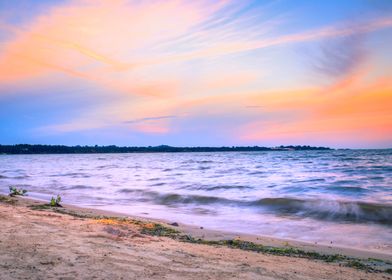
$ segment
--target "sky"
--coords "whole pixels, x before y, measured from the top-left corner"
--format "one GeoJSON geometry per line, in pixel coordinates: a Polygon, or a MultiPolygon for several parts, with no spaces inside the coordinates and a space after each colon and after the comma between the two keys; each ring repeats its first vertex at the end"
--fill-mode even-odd
{"type": "Polygon", "coordinates": [[[386,0],[305,1],[279,0],[270,1],[204,0],[193,1],[171,0],[164,1],[102,0],[0,0],[0,144],[124,145],[129,146],[167,145],[180,146],[245,146],[310,145],[340,148],[392,148],[392,1],[386,0]]]}

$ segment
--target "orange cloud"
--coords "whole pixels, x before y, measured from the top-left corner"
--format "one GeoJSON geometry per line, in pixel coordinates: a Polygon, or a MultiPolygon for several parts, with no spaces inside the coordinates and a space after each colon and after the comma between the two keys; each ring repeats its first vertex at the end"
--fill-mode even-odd
{"type": "MultiPolygon", "coordinates": [[[[221,36],[213,36],[217,31],[208,29],[197,33],[196,38],[188,42],[188,49],[196,49],[191,51],[171,50],[156,48],[163,42],[168,42],[177,36],[183,36],[190,28],[202,23],[211,17],[218,10],[228,4],[229,1],[219,1],[215,3],[176,1],[158,1],[134,3],[118,0],[116,1],[74,1],[68,4],[53,8],[47,15],[38,17],[32,24],[24,28],[3,26],[3,29],[14,34],[14,38],[5,44],[0,55],[0,83],[13,82],[50,74],[54,71],[84,77],[104,85],[114,83],[118,71],[131,71],[128,76],[132,75],[135,69],[161,64],[180,62],[200,58],[213,57],[289,43],[308,41],[371,31],[392,26],[392,18],[386,18],[360,24],[351,28],[330,27],[317,30],[275,37],[267,37],[256,40],[243,40],[243,32],[227,30],[232,36],[227,39],[221,36]],[[195,42],[202,39],[206,42],[199,46],[195,42]]],[[[169,44],[170,47],[177,47],[169,44]]]]}
{"type": "Polygon", "coordinates": [[[193,3],[182,1],[156,1],[130,4],[126,1],[73,1],[72,3],[53,8],[47,15],[38,17],[31,25],[21,28],[1,25],[1,29],[12,33],[14,37],[2,46],[0,56],[0,83],[12,83],[22,80],[31,79],[59,72],[72,76],[76,76],[107,85],[112,85],[116,79],[116,75],[119,70],[131,71],[137,66],[150,64],[149,60],[157,55],[152,51],[147,50],[153,43],[181,34],[191,27],[201,22],[223,5],[225,1],[221,1],[209,6],[209,10],[203,9],[203,3],[193,3]]]}
{"type": "MultiPolygon", "coordinates": [[[[321,92],[324,96],[320,97],[320,91],[314,92],[313,96],[308,96],[312,101],[302,108],[302,115],[295,115],[289,119],[270,121],[259,121],[251,123],[242,128],[241,139],[247,141],[277,139],[291,141],[303,141],[307,139],[317,139],[332,140],[336,143],[343,140],[357,140],[359,139],[375,141],[390,138],[392,134],[392,79],[388,77],[381,78],[367,85],[359,86],[364,80],[356,80],[355,84],[346,83],[347,79],[352,81],[352,76],[347,77],[333,85],[325,93],[321,92]]],[[[286,110],[293,109],[287,105],[286,110]]]]}
{"type": "MultiPolygon", "coordinates": [[[[329,87],[323,88],[311,87],[288,91],[264,91],[261,83],[248,88],[265,71],[264,64],[247,70],[240,65],[221,66],[221,70],[202,79],[189,78],[195,73],[183,73],[183,64],[192,63],[196,59],[215,58],[231,54],[286,44],[311,41],[368,32],[392,26],[392,18],[378,19],[343,28],[338,25],[309,31],[285,35],[273,35],[273,30],[278,26],[276,22],[260,22],[260,26],[245,27],[236,21],[226,25],[215,24],[228,20],[219,12],[235,1],[134,1],[116,0],[112,1],[73,1],[55,7],[22,27],[1,24],[0,28],[7,33],[7,40],[0,46],[0,85],[25,83],[33,81],[45,87],[58,73],[68,77],[71,83],[74,78],[96,84],[98,88],[104,88],[111,99],[105,106],[97,107],[72,121],[45,128],[62,132],[100,128],[121,123],[126,120],[155,115],[194,115],[208,112],[221,113],[258,114],[244,108],[248,106],[259,106],[264,113],[298,112],[314,117],[315,121],[293,120],[285,124],[251,123],[244,133],[245,139],[263,139],[264,134],[251,132],[258,127],[269,130],[271,136],[290,131],[294,123],[306,131],[311,131],[321,124],[324,130],[330,127],[348,127],[349,122],[355,122],[351,116],[362,113],[356,108],[363,108],[361,125],[381,118],[381,114],[369,113],[365,107],[366,103],[374,111],[381,110],[390,100],[388,92],[380,93],[375,87],[368,91],[374,93],[370,97],[363,92],[362,82],[364,73],[354,72],[329,87]],[[212,23],[219,27],[205,27],[212,23]],[[334,99],[341,100],[342,105],[334,99]],[[343,93],[342,98],[337,95],[343,93]]],[[[172,131],[168,120],[129,125],[130,129],[152,133],[167,133],[172,131]]],[[[384,128],[390,121],[379,120],[384,128]]]]}

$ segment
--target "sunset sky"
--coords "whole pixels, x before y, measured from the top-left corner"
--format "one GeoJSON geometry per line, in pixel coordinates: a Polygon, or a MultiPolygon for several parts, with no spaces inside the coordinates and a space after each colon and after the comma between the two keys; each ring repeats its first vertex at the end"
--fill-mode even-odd
{"type": "Polygon", "coordinates": [[[334,147],[371,148],[392,147],[392,0],[303,1],[299,0],[253,1],[191,1],[63,0],[0,0],[0,144],[30,143],[78,145],[116,145],[139,146],[167,144],[177,146],[196,146],[251,145],[271,146],[291,144],[321,145],[334,147]]]}

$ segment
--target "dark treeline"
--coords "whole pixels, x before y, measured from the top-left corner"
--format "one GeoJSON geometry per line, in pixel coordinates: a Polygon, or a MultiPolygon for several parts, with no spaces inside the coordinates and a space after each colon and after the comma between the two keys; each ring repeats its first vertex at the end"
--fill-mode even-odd
{"type": "Polygon", "coordinates": [[[281,146],[272,148],[255,146],[209,147],[175,147],[164,145],[158,146],[136,147],[120,147],[112,145],[110,146],[75,146],[53,145],[39,145],[19,144],[17,145],[0,145],[0,154],[74,154],[97,153],[146,153],[169,152],[219,152],[242,151],[272,151],[295,150],[328,150],[331,148],[322,147],[300,146],[281,146]]]}

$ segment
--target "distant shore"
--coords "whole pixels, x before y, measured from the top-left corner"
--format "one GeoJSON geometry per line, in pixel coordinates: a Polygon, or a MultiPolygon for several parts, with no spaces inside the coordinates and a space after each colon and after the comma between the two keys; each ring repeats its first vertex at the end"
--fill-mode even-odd
{"type": "Polygon", "coordinates": [[[167,277],[174,279],[205,279],[209,277],[215,279],[254,279],[258,278],[275,279],[369,279],[392,279],[391,274],[386,273],[390,267],[391,256],[347,248],[342,248],[260,237],[242,236],[183,225],[168,225],[173,222],[149,220],[96,210],[67,206],[60,208],[51,208],[40,201],[23,198],[10,198],[6,196],[0,196],[0,217],[2,225],[0,229],[0,249],[3,253],[0,257],[0,272],[3,279],[42,278],[83,278],[96,276],[97,279],[143,278],[160,279],[167,277]]]}
{"type": "Polygon", "coordinates": [[[305,145],[303,146],[298,145],[296,146],[291,145],[289,146],[267,147],[253,146],[235,146],[229,147],[225,146],[219,147],[174,147],[165,145],[140,147],[121,147],[112,145],[108,146],[75,146],[53,145],[40,145],[19,144],[15,145],[0,145],[0,154],[88,154],[111,153],[175,153],[210,152],[244,152],[267,151],[292,151],[315,150],[332,150],[331,148],[325,147],[314,147],[305,145]]]}

